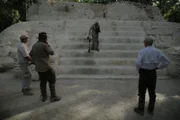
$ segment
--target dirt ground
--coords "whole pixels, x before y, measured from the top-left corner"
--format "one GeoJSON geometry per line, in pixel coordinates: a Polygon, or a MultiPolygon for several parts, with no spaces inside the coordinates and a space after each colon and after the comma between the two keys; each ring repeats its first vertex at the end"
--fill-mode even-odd
{"type": "MultiPolygon", "coordinates": [[[[166,120],[178,120],[180,117],[179,113],[180,107],[180,81],[175,79],[161,80],[157,81],[157,99],[155,111],[155,116],[148,115],[147,111],[143,117],[136,114],[133,109],[137,104],[137,90],[138,80],[74,80],[62,80],[58,79],[56,84],[57,94],[62,97],[62,100],[58,102],[52,103],[49,100],[43,104],[40,100],[39,82],[32,82],[31,87],[34,94],[33,96],[24,96],[21,92],[21,81],[14,78],[14,71],[10,71],[8,72],[0,74],[1,78],[0,83],[0,119],[21,120],[79,120],[166,120]]],[[[147,107],[148,97],[147,95],[146,104],[146,109],[147,107]]]]}

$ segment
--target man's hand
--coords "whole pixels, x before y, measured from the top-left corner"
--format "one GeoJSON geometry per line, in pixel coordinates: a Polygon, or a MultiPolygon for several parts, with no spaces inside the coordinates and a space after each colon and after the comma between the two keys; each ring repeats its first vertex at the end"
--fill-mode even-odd
{"type": "Polygon", "coordinates": [[[25,59],[29,60],[27,61],[32,61],[32,58],[29,56],[25,57],[25,59]]]}
{"type": "Polygon", "coordinates": [[[32,62],[29,62],[29,66],[33,64],[34,65],[36,63],[32,62]]]}

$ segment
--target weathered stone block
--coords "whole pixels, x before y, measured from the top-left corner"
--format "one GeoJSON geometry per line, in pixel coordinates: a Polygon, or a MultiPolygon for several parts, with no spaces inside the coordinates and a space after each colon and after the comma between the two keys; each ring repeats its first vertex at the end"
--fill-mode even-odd
{"type": "Polygon", "coordinates": [[[12,58],[10,57],[0,57],[1,61],[0,62],[0,72],[6,72],[6,71],[15,67],[15,64],[12,58]]]}

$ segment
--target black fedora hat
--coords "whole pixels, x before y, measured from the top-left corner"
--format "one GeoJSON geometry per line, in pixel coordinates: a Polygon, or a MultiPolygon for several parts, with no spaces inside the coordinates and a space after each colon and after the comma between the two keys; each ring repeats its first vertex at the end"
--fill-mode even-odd
{"type": "Polygon", "coordinates": [[[40,32],[38,36],[38,39],[41,39],[50,38],[48,37],[46,32],[40,32]]]}

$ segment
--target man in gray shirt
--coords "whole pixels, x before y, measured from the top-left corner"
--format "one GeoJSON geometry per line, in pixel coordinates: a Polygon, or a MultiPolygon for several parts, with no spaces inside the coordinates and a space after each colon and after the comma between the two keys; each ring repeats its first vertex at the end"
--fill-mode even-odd
{"type": "Polygon", "coordinates": [[[28,37],[24,35],[23,34],[20,38],[21,41],[17,44],[17,52],[19,64],[22,71],[22,91],[24,95],[32,95],[34,94],[30,92],[31,88],[30,90],[31,77],[31,74],[28,67],[29,63],[30,60],[31,62],[31,58],[29,54],[29,50],[27,46],[28,37]]]}
{"type": "Polygon", "coordinates": [[[152,48],[153,40],[153,39],[149,37],[146,37],[144,41],[144,44],[145,48],[139,51],[138,57],[136,63],[136,67],[139,72],[139,85],[138,89],[139,93],[139,102],[138,107],[134,109],[134,111],[141,115],[144,115],[144,111],[145,99],[146,89],[148,89],[150,99],[149,100],[148,113],[152,115],[153,115],[154,111],[156,97],[156,93],[155,92],[157,76],[156,71],[158,69],[162,69],[167,67],[170,63],[170,61],[167,56],[166,56],[159,50],[153,47],[152,48]]]}
{"type": "Polygon", "coordinates": [[[55,72],[51,66],[49,61],[50,55],[54,55],[54,52],[50,46],[47,41],[48,36],[47,36],[46,32],[40,32],[38,38],[38,42],[34,44],[30,53],[32,60],[35,64],[36,71],[38,72],[40,80],[40,87],[42,98],[42,102],[45,102],[47,99],[47,95],[46,86],[47,82],[49,82],[49,86],[51,94],[50,100],[52,101],[50,102],[58,101],[62,98],[56,96],[55,90],[55,86],[56,78],[55,72]]]}

